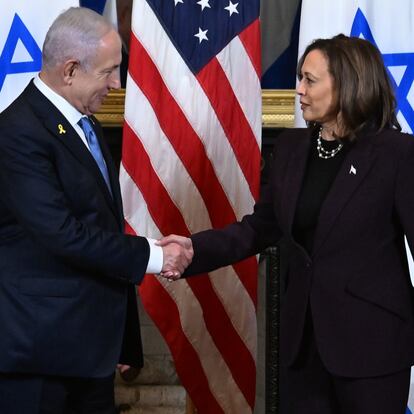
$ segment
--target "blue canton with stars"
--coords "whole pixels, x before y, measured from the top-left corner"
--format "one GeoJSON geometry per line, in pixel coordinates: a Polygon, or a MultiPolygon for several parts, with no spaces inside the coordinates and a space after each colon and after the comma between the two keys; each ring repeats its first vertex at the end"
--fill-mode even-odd
{"type": "MultiPolygon", "coordinates": [[[[388,54],[382,54],[383,59],[388,71],[390,79],[395,91],[398,105],[397,110],[401,112],[412,132],[414,132],[414,110],[408,99],[408,95],[413,84],[414,80],[414,53],[390,53],[388,54]],[[399,84],[398,85],[389,68],[391,67],[401,66],[407,67],[399,84]]],[[[372,34],[370,27],[366,18],[359,8],[355,16],[350,35],[354,37],[358,37],[362,36],[373,44],[379,49],[372,34]]]]}
{"type": "Polygon", "coordinates": [[[165,30],[179,52],[193,73],[197,73],[234,38],[259,16],[259,0],[209,0],[146,0],[154,11],[165,30]]]}

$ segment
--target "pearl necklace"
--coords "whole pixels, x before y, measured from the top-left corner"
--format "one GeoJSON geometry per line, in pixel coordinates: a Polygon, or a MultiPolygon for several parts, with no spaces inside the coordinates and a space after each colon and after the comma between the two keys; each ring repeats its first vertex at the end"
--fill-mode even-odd
{"type": "Polygon", "coordinates": [[[317,143],[317,148],[318,156],[323,159],[328,159],[333,158],[343,147],[343,143],[339,142],[338,146],[332,150],[326,150],[322,145],[322,126],[319,130],[318,134],[317,143]]]}

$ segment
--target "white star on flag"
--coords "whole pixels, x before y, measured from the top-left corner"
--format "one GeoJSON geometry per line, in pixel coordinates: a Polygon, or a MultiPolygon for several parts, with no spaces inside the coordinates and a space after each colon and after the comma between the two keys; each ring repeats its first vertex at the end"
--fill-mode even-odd
{"type": "Polygon", "coordinates": [[[212,7],[209,5],[209,1],[211,0],[200,0],[196,3],[199,4],[201,6],[202,10],[203,11],[205,7],[210,8],[212,7]]]}
{"type": "Polygon", "coordinates": [[[197,34],[193,35],[198,38],[200,44],[203,40],[207,40],[208,42],[208,38],[207,35],[208,29],[207,29],[203,31],[199,26],[199,32],[197,34]]]}
{"type": "Polygon", "coordinates": [[[175,4],[176,7],[178,5],[176,4],[183,3],[185,2],[183,0],[174,0],[175,4]]]}
{"type": "Polygon", "coordinates": [[[234,5],[231,1],[229,1],[229,5],[223,9],[230,11],[229,12],[229,14],[231,17],[233,13],[239,14],[238,10],[237,9],[239,3],[235,3],[234,5]]]}

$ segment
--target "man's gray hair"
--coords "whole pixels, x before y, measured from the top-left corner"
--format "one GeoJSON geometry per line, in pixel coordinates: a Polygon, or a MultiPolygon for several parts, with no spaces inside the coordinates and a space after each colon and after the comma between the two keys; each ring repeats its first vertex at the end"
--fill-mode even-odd
{"type": "Polygon", "coordinates": [[[76,7],[72,7],[60,14],[52,24],[47,33],[43,46],[42,54],[43,62],[43,68],[48,69],[55,67],[69,59],[76,59],[84,69],[88,69],[96,54],[100,40],[110,31],[114,28],[104,17],[88,8],[76,7]]]}

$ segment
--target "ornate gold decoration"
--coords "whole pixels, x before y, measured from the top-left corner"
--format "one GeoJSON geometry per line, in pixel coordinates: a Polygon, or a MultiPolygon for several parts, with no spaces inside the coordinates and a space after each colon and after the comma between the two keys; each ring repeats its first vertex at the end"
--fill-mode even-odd
{"type": "MultiPolygon", "coordinates": [[[[294,104],[295,90],[274,90],[266,89],[262,91],[262,124],[264,128],[277,127],[292,127],[294,120],[294,104]]],[[[100,110],[96,115],[98,119],[104,127],[122,127],[123,123],[124,113],[125,89],[121,89],[116,91],[111,91],[105,100],[100,110]]]]}
{"type": "Polygon", "coordinates": [[[264,128],[277,127],[293,127],[294,123],[294,114],[295,94],[295,90],[278,90],[262,89],[262,124],[264,128]]]}
{"type": "Polygon", "coordinates": [[[123,127],[124,115],[125,89],[120,89],[118,90],[114,90],[109,93],[99,111],[95,115],[104,127],[123,127]]]}

